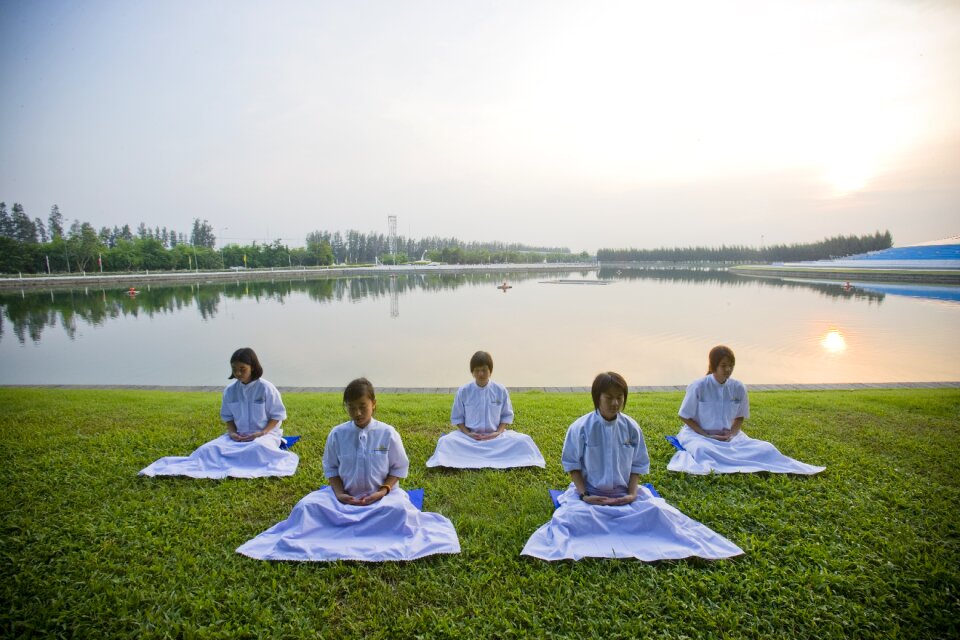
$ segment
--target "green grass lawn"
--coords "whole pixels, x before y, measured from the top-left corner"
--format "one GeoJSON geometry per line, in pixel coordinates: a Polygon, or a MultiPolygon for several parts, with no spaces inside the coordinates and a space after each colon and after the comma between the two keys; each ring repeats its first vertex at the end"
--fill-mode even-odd
{"type": "Polygon", "coordinates": [[[956,638],[960,632],[960,478],[960,390],[755,392],[746,432],[805,462],[828,466],[814,478],[753,475],[694,477],[665,471],[672,449],[662,436],[677,433],[680,393],[631,394],[626,411],[641,423],[651,455],[652,473],[646,477],[670,504],[734,541],[747,552],[739,559],[718,562],[603,560],[549,563],[518,555],[528,536],[552,514],[547,489],[567,486],[559,461],[566,426],[592,408],[588,394],[517,393],[513,395],[517,429],[534,437],[548,462],[546,469],[455,472],[424,467],[438,436],[446,430],[452,395],[380,395],[376,417],[400,429],[412,464],[405,486],[426,488],[425,509],[449,516],[458,531],[463,553],[402,564],[255,562],[233,552],[238,545],[286,517],[297,500],[323,483],[321,457],[327,432],[346,418],[336,394],[287,394],[285,433],[305,436],[295,449],[302,459],[295,477],[224,481],[137,477],[137,471],[163,455],[184,455],[219,433],[219,394],[78,390],[0,389],[2,513],[0,637],[232,637],[414,638],[740,638],[956,638]]]}

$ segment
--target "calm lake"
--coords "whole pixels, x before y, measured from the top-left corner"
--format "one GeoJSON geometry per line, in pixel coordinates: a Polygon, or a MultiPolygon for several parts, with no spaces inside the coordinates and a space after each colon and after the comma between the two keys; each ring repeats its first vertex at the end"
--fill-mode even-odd
{"type": "Polygon", "coordinates": [[[734,376],[748,383],[810,383],[960,381],[960,292],[956,287],[796,281],[747,278],[722,271],[636,270],[603,269],[571,273],[423,274],[197,284],[190,286],[146,286],[133,298],[123,289],[84,289],[0,293],[0,384],[225,385],[230,354],[241,345],[255,348],[264,366],[265,377],[278,385],[341,387],[362,374],[381,387],[454,387],[470,380],[467,361],[478,348],[491,351],[495,362],[494,378],[508,386],[587,386],[599,370],[620,371],[631,385],[684,385],[705,372],[707,351],[718,342],[731,346],[738,358],[734,376]],[[512,289],[497,288],[506,278],[512,289]]]}

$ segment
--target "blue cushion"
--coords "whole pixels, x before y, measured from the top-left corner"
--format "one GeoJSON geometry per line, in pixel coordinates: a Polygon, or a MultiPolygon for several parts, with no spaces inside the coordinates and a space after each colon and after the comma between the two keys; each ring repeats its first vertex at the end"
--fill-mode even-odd
{"type": "Polygon", "coordinates": [[[681,444],[675,436],[668,435],[664,438],[679,451],[685,451],[685,448],[681,444]]]}
{"type": "Polygon", "coordinates": [[[283,436],[281,439],[281,443],[280,448],[283,450],[288,450],[292,448],[301,438],[301,436],[283,436]]]}

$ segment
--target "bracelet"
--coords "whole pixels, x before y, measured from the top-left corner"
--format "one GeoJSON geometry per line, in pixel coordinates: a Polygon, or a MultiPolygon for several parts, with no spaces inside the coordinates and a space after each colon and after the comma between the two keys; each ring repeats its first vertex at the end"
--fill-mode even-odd
{"type": "Polygon", "coordinates": [[[583,492],[579,494],[581,500],[584,500],[585,497],[589,496],[589,493],[586,491],[583,492]]]}
{"type": "Polygon", "coordinates": [[[383,484],[378,488],[382,489],[386,489],[388,495],[390,493],[392,489],[389,485],[385,484],[383,484]]]}

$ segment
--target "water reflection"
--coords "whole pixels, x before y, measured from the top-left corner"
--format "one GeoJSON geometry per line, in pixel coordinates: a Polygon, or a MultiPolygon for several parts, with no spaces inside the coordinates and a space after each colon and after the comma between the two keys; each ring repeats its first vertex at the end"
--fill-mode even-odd
{"type": "MultiPolygon", "coordinates": [[[[715,284],[727,287],[747,287],[756,285],[780,289],[804,289],[813,290],[827,297],[860,300],[864,300],[870,303],[882,303],[887,293],[899,292],[881,286],[810,280],[771,278],[739,275],[725,270],[706,269],[644,268],[633,269],[613,268],[600,268],[599,275],[600,279],[622,280],[651,280],[672,283],[704,283],[715,284]]],[[[922,285],[914,285],[911,289],[917,295],[922,295],[921,291],[929,288],[922,285]]],[[[928,287],[932,290],[939,287],[928,287]]]]}
{"type": "MultiPolygon", "coordinates": [[[[44,332],[59,325],[71,340],[75,339],[80,322],[93,327],[103,326],[107,321],[126,317],[137,318],[177,313],[195,307],[204,321],[213,320],[221,311],[221,307],[230,300],[243,300],[284,305],[293,294],[305,294],[311,301],[322,304],[346,302],[356,303],[368,299],[389,298],[389,316],[395,319],[400,317],[400,296],[416,290],[432,292],[469,287],[491,286],[504,280],[503,274],[457,273],[427,273],[357,277],[194,284],[181,286],[144,286],[133,296],[126,288],[109,289],[89,288],[52,291],[22,291],[0,295],[0,341],[6,336],[8,322],[12,327],[12,333],[21,344],[40,341],[44,332]]],[[[510,280],[521,282],[545,278],[566,277],[571,273],[555,272],[510,273],[510,280]]]]}
{"type": "Polygon", "coordinates": [[[846,340],[841,332],[837,329],[832,329],[823,336],[820,342],[821,346],[829,353],[834,354],[845,351],[847,347],[846,340]]]}
{"type": "Polygon", "coordinates": [[[0,384],[218,384],[226,377],[225,360],[239,345],[256,347],[272,383],[297,386],[336,386],[364,374],[381,386],[452,387],[469,379],[465,358],[480,348],[495,353],[499,381],[509,386],[583,386],[602,370],[618,370],[633,385],[685,384],[703,372],[707,350],[717,343],[729,344],[738,355],[738,377],[748,383],[877,382],[959,379],[960,345],[955,338],[960,312],[957,302],[927,304],[887,291],[864,291],[854,284],[748,278],[720,271],[603,271],[598,278],[597,271],[464,274],[412,272],[391,277],[382,275],[141,287],[132,298],[125,288],[14,292],[0,296],[0,384]],[[567,286],[540,282],[601,283],[608,286],[567,286]],[[506,279],[512,288],[505,292],[497,287],[506,279]],[[899,364],[894,372],[884,365],[893,359],[899,364]]]}

